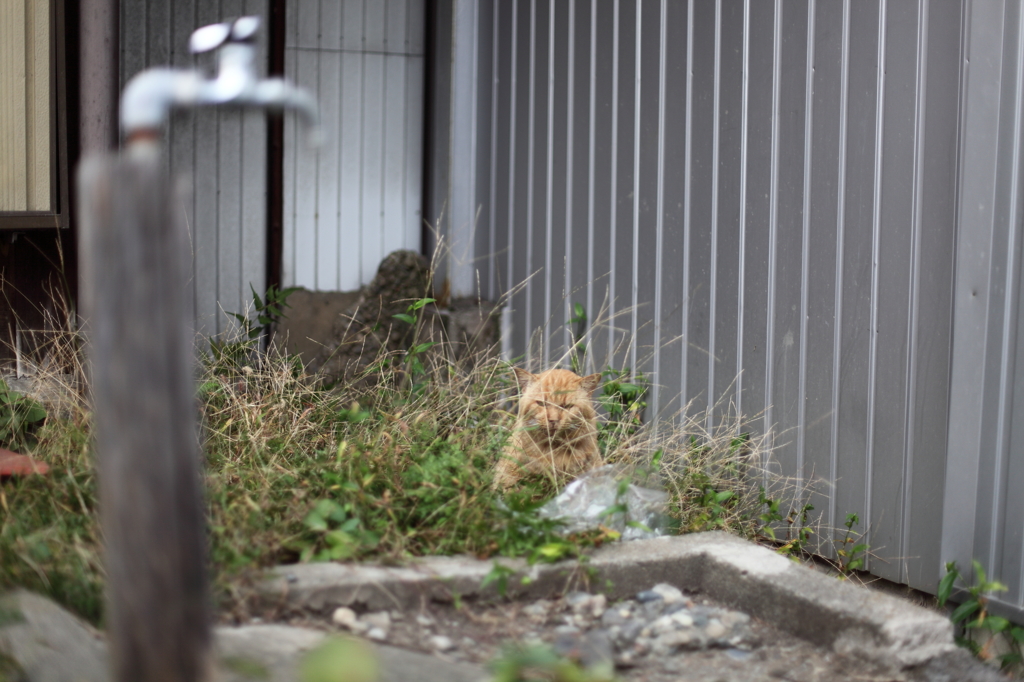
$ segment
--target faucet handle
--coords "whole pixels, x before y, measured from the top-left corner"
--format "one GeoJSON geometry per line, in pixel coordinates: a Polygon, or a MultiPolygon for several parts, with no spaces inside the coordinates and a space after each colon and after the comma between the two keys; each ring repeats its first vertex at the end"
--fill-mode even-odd
{"type": "Polygon", "coordinates": [[[260,18],[256,16],[242,16],[233,21],[209,25],[199,28],[192,33],[189,44],[190,51],[195,54],[208,52],[216,49],[228,42],[239,43],[248,43],[255,42],[257,33],[260,26],[260,18]]]}
{"type": "Polygon", "coordinates": [[[257,33],[259,29],[261,21],[259,16],[244,16],[236,19],[232,24],[230,42],[255,42],[257,33]]]}
{"type": "Polygon", "coordinates": [[[219,23],[205,26],[195,30],[191,35],[189,43],[189,48],[192,53],[196,54],[208,52],[218,48],[230,39],[232,31],[232,23],[219,23]]]}

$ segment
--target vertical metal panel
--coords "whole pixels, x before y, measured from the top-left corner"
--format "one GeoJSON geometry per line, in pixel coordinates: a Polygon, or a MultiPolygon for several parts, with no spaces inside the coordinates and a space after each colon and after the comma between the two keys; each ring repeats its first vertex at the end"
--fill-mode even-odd
{"type": "Polygon", "coordinates": [[[961,7],[954,3],[928,2],[926,40],[924,95],[919,126],[920,146],[918,209],[916,307],[912,314],[917,336],[911,337],[911,355],[915,371],[911,378],[910,416],[912,444],[907,455],[910,468],[902,556],[917,558],[907,564],[907,583],[919,587],[932,585],[945,558],[940,553],[941,537],[934,531],[935,520],[942,517],[945,468],[938,465],[940,453],[947,452],[947,430],[934,427],[948,418],[948,397],[950,389],[950,353],[953,320],[952,297],[953,282],[947,273],[953,272],[957,219],[956,192],[950,190],[948,169],[957,169],[957,137],[948,133],[957,120],[961,104],[959,79],[952,76],[960,73],[961,51],[949,46],[961,44],[961,7]]]}
{"type": "Polygon", "coordinates": [[[448,263],[446,270],[453,296],[468,296],[473,294],[475,286],[473,262],[478,241],[476,217],[478,148],[484,145],[477,143],[478,97],[478,73],[480,69],[478,46],[480,4],[473,0],[458,0],[453,7],[453,33],[451,143],[450,190],[448,196],[447,243],[444,247],[448,253],[443,256],[448,263]]]}
{"type": "Polygon", "coordinates": [[[283,283],[319,290],[353,290],[370,281],[385,254],[399,248],[420,249],[424,9],[422,0],[390,0],[386,2],[299,0],[288,3],[288,28],[285,47],[286,73],[319,95],[327,142],[315,151],[308,150],[293,121],[286,125],[284,182],[285,187],[283,283]]]}
{"type": "MultiPolygon", "coordinates": [[[[198,332],[216,335],[231,327],[224,311],[244,311],[251,302],[250,286],[261,293],[265,285],[265,231],[266,131],[265,114],[198,110],[175,115],[167,133],[167,164],[193,185],[191,205],[184,207],[193,250],[192,303],[198,332]]],[[[161,4],[144,0],[121,0],[121,85],[144,67],[172,65],[187,69],[207,60],[194,57],[187,52],[188,37],[195,28],[241,14],[267,15],[267,0],[225,0],[215,3],[199,3],[189,0],[161,4]]],[[[259,72],[266,73],[265,62],[260,62],[259,72]]],[[[259,38],[265,43],[266,29],[259,38]]],[[[265,48],[259,54],[266,59],[265,48]]]]}
{"type": "Polygon", "coordinates": [[[745,5],[741,2],[721,2],[718,55],[717,140],[716,239],[714,247],[715,254],[713,331],[714,339],[708,359],[713,369],[708,388],[711,405],[718,405],[709,416],[712,423],[730,410],[730,402],[735,402],[737,382],[737,337],[740,314],[739,282],[740,274],[740,225],[743,203],[741,196],[743,141],[743,119],[744,27],[745,5]]]}
{"type": "MultiPolygon", "coordinates": [[[[805,189],[804,280],[802,296],[803,314],[802,398],[801,403],[803,477],[817,493],[808,499],[828,527],[836,527],[829,487],[833,478],[833,405],[836,356],[833,349],[837,338],[837,279],[842,267],[842,259],[838,252],[842,230],[842,202],[845,190],[845,88],[848,60],[848,2],[838,3],[816,3],[814,16],[813,91],[810,109],[813,114],[806,132],[811,138],[805,189]]],[[[831,551],[831,543],[822,541],[817,551],[831,551]]]]}
{"type": "MultiPolygon", "coordinates": [[[[569,294],[566,301],[567,320],[572,317],[572,304],[580,303],[589,317],[594,315],[591,286],[593,251],[592,247],[593,205],[592,183],[594,167],[592,163],[593,147],[592,137],[595,112],[593,108],[594,84],[592,74],[596,9],[591,2],[573,0],[570,9],[570,23],[575,26],[570,70],[572,85],[568,125],[573,131],[567,143],[568,162],[571,166],[571,184],[567,186],[567,223],[572,225],[571,235],[567,235],[566,251],[568,255],[566,289],[569,294]]],[[[595,367],[591,363],[585,371],[593,371],[595,367]]]]}
{"type": "MultiPolygon", "coordinates": [[[[761,430],[775,430],[777,470],[811,487],[823,525],[820,550],[829,552],[830,530],[854,512],[879,559],[870,566],[878,575],[932,590],[941,566],[939,514],[947,448],[944,430],[951,380],[953,250],[956,232],[957,140],[960,110],[961,9],[954,4],[866,2],[664,2],[641,0],[553,5],[542,0],[509,0],[496,6],[487,104],[488,182],[478,207],[493,223],[492,251],[508,246],[508,253],[480,261],[502,265],[488,276],[508,297],[514,328],[511,355],[557,365],[569,334],[565,326],[573,301],[585,302],[590,321],[606,318],[587,335],[592,368],[610,365],[653,372],[652,410],[667,418],[690,400],[701,411],[724,397],[761,430]]],[[[1024,504],[1000,495],[968,525],[1007,544],[986,552],[1011,572],[1024,562],[1024,529],[1009,521],[1024,504]]],[[[1006,455],[981,466],[982,489],[1005,489],[1024,474],[1024,468],[1006,455]]],[[[1000,332],[977,362],[1016,347],[1012,334],[1000,332]]],[[[1003,58],[1018,57],[1017,0],[1004,29],[1012,39],[1003,58]]],[[[998,299],[1005,330],[1016,324],[1016,297],[998,299]]],[[[990,377],[1014,370],[1015,364],[988,362],[990,377]]],[[[985,150],[1016,149],[1017,140],[1010,136],[985,150]]],[[[986,413],[987,425],[996,434],[998,419],[986,413]]],[[[1003,443],[1019,442],[1004,428],[1003,443]]],[[[1016,278],[1000,286],[1016,292],[1016,278]]]]}
{"type": "Polygon", "coordinates": [[[959,217],[955,295],[954,355],[952,362],[948,461],[946,466],[944,528],[941,556],[956,560],[964,570],[972,558],[979,558],[992,576],[1009,585],[1010,591],[992,598],[993,610],[1020,618],[1024,608],[1023,506],[1016,492],[1024,481],[1020,435],[1022,372],[1018,349],[1021,337],[1021,178],[1022,126],[1021,103],[1024,98],[1024,13],[1019,2],[968,5],[964,76],[959,217]],[[948,505],[957,504],[956,513],[948,505]]]}

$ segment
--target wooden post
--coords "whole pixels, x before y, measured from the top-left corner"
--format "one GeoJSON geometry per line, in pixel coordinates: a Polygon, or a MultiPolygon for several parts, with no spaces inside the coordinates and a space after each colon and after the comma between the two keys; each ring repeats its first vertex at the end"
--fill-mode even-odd
{"type": "Polygon", "coordinates": [[[195,393],[192,322],[186,303],[189,255],[182,195],[165,176],[156,141],[131,144],[123,156],[97,155],[82,162],[78,172],[81,238],[82,313],[90,358],[106,571],[106,615],[114,679],[123,682],[192,682],[209,679],[210,612],[195,393]]]}

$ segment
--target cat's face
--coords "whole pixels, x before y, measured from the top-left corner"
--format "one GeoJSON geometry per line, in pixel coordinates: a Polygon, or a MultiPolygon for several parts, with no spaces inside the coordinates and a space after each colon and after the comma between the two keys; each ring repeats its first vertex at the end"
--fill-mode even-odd
{"type": "Polygon", "coordinates": [[[596,415],[590,395],[600,383],[601,374],[597,374],[581,377],[570,371],[559,369],[553,369],[535,375],[519,368],[513,368],[520,387],[519,419],[521,426],[537,431],[544,439],[552,442],[571,440],[575,433],[588,422],[592,422],[596,415]]]}

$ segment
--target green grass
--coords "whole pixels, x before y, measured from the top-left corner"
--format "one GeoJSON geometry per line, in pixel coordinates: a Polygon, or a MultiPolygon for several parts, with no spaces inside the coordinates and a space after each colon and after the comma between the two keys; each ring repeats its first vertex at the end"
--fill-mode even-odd
{"type": "MultiPolygon", "coordinates": [[[[510,433],[515,387],[507,364],[483,355],[471,371],[447,361],[445,345],[414,344],[412,353],[377,358],[367,377],[346,384],[324,388],[294,360],[273,352],[261,353],[246,335],[217,347],[216,357],[204,353],[196,394],[202,416],[211,561],[220,607],[228,612],[243,602],[254,571],[276,564],[312,560],[371,560],[394,563],[419,555],[467,553],[481,557],[523,556],[536,560],[576,556],[608,536],[598,532],[562,538],[558,523],[537,517],[535,507],[554,493],[547,480],[533,480],[501,503],[491,488],[493,466],[510,433]]],[[[0,588],[19,585],[47,594],[93,622],[101,623],[103,578],[90,433],[91,413],[83,380],[67,388],[65,404],[50,406],[27,451],[52,467],[48,475],[12,479],[0,485],[0,588]]],[[[745,438],[740,418],[725,420],[709,431],[700,414],[662,424],[657,433],[638,419],[644,388],[621,372],[609,371],[599,397],[609,416],[601,428],[602,452],[672,493],[671,512],[682,532],[721,528],[750,536],[758,531],[763,505],[747,474],[763,460],[763,443],[745,438]]],[[[64,342],[65,365],[82,377],[77,340],[64,342]]]]}

